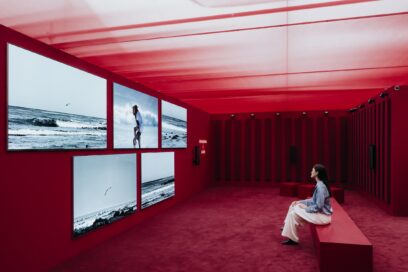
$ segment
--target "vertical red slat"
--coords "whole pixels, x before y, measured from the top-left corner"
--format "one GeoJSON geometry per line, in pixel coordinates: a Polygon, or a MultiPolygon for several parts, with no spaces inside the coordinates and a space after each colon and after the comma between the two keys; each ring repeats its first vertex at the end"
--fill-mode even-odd
{"type": "Polygon", "coordinates": [[[314,162],[313,156],[315,148],[315,146],[313,140],[313,119],[308,117],[306,119],[306,150],[305,154],[306,158],[306,170],[305,175],[306,176],[302,177],[302,181],[306,181],[308,176],[309,171],[312,167],[315,161],[314,162]]]}
{"type": "Polygon", "coordinates": [[[378,160],[377,156],[378,150],[378,146],[377,141],[378,137],[377,132],[378,134],[378,117],[377,102],[373,107],[373,112],[374,110],[373,117],[373,125],[374,127],[373,132],[373,136],[374,138],[373,143],[375,146],[375,155],[376,157],[374,163],[374,169],[373,174],[374,174],[375,194],[377,199],[380,199],[379,194],[378,174],[377,160],[378,160]]]}
{"type": "Polygon", "coordinates": [[[262,133],[261,120],[255,118],[254,122],[255,128],[254,130],[255,134],[254,136],[255,144],[254,165],[254,171],[255,181],[260,182],[261,178],[262,160],[262,133]]]}
{"type": "Polygon", "coordinates": [[[244,141],[245,152],[244,154],[245,162],[244,166],[245,172],[244,178],[245,176],[245,181],[251,181],[251,166],[252,150],[251,145],[252,141],[252,137],[251,120],[247,119],[246,121],[245,119],[245,136],[244,141]]]}
{"type": "Polygon", "coordinates": [[[272,120],[269,118],[265,120],[265,149],[264,157],[265,159],[265,169],[264,173],[265,177],[265,181],[270,181],[271,179],[271,167],[272,161],[271,163],[271,158],[272,152],[271,154],[271,149],[272,143],[271,145],[272,137],[272,120]]]}
{"type": "Polygon", "coordinates": [[[302,131],[302,122],[301,117],[295,119],[294,126],[295,148],[296,146],[296,160],[294,172],[294,176],[293,180],[298,181],[298,183],[301,179],[302,171],[302,158],[303,154],[302,137],[302,131]]]}
{"type": "Polygon", "coordinates": [[[275,120],[276,120],[275,125],[276,123],[276,141],[275,148],[276,146],[275,158],[276,164],[275,162],[276,168],[276,173],[275,177],[278,182],[282,181],[282,118],[278,115],[275,120]]]}
{"type": "Polygon", "coordinates": [[[386,185],[387,199],[387,203],[390,204],[392,203],[391,186],[391,175],[390,171],[391,167],[390,162],[391,157],[390,154],[390,150],[391,142],[390,144],[391,136],[390,137],[391,129],[391,99],[387,97],[386,110],[386,124],[387,122],[386,129],[386,152],[385,150],[386,158],[386,171],[385,171],[387,186],[386,185]]]}
{"type": "Polygon", "coordinates": [[[386,187],[385,172],[385,155],[386,157],[385,150],[385,135],[386,133],[385,128],[386,130],[385,123],[385,101],[381,101],[381,140],[380,145],[381,143],[381,149],[380,147],[381,152],[379,157],[380,161],[381,177],[381,186],[382,200],[386,202],[385,185],[386,187]]]}
{"type": "Polygon", "coordinates": [[[214,179],[218,184],[221,178],[221,151],[220,153],[221,147],[221,121],[219,120],[214,120],[213,122],[212,120],[213,135],[214,149],[212,153],[214,154],[214,179]]]}
{"type": "Polygon", "coordinates": [[[225,152],[224,159],[225,180],[227,183],[227,181],[231,181],[231,149],[232,141],[231,143],[232,137],[232,120],[230,119],[225,121],[225,138],[224,143],[225,147],[224,152],[225,152]]]}
{"type": "Polygon", "coordinates": [[[307,140],[308,136],[307,125],[307,120],[308,120],[306,116],[305,116],[301,118],[301,123],[300,134],[302,135],[300,138],[301,142],[300,143],[300,153],[299,157],[300,161],[300,170],[299,181],[301,182],[306,176],[307,170],[305,169],[309,166],[307,166],[307,140]]]}
{"type": "Polygon", "coordinates": [[[336,158],[340,156],[336,149],[337,148],[336,141],[337,143],[337,138],[339,134],[336,128],[336,119],[333,117],[329,117],[327,118],[326,118],[328,122],[328,138],[327,151],[328,153],[326,159],[327,159],[330,171],[330,177],[329,177],[332,182],[338,182],[339,180],[336,170],[336,158]]]}
{"type": "Polygon", "coordinates": [[[289,150],[291,143],[292,134],[291,133],[291,121],[292,120],[287,117],[285,117],[283,123],[284,124],[283,131],[283,148],[281,156],[282,156],[282,177],[283,181],[287,181],[291,180],[290,172],[291,168],[291,164],[289,158],[289,150]]]}
{"type": "Polygon", "coordinates": [[[363,159],[362,155],[363,143],[363,128],[364,130],[363,123],[363,111],[359,111],[358,122],[358,160],[358,169],[359,173],[358,175],[359,177],[358,182],[359,180],[358,184],[361,190],[364,190],[363,181],[363,159]]]}
{"type": "Polygon", "coordinates": [[[317,120],[317,128],[316,126],[317,135],[316,139],[317,161],[320,163],[324,163],[323,158],[323,154],[324,136],[324,122],[323,117],[318,117],[317,120]]]}
{"type": "Polygon", "coordinates": [[[364,119],[363,123],[364,127],[363,144],[363,165],[364,175],[363,180],[364,184],[365,192],[368,192],[368,182],[367,175],[368,177],[367,161],[367,140],[368,132],[367,134],[368,128],[368,114],[366,108],[364,108],[363,115],[364,115],[364,119]]]}
{"type": "Polygon", "coordinates": [[[241,133],[242,135],[241,128],[241,121],[239,120],[234,120],[234,138],[233,156],[234,164],[233,169],[234,167],[234,173],[233,177],[235,182],[239,182],[241,179],[241,133]]]}
{"type": "Polygon", "coordinates": [[[271,171],[271,179],[273,182],[277,182],[276,175],[276,168],[277,170],[276,163],[276,134],[276,120],[272,118],[271,121],[271,136],[270,140],[271,146],[270,153],[271,151],[271,165],[270,163],[271,171]]]}
{"type": "Polygon", "coordinates": [[[373,184],[373,182],[372,177],[373,177],[372,173],[372,169],[370,169],[369,164],[370,157],[369,156],[369,151],[368,147],[372,144],[372,121],[372,107],[373,106],[369,105],[368,110],[368,125],[367,123],[368,129],[368,135],[367,140],[368,138],[367,148],[366,153],[367,151],[368,160],[367,158],[368,178],[368,190],[371,195],[374,195],[373,184]]]}

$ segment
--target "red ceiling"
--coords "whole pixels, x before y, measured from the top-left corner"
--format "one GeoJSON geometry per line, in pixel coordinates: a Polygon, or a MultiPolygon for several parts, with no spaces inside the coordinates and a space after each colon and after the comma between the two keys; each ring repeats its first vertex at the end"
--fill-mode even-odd
{"type": "Polygon", "coordinates": [[[225,0],[221,1],[205,0],[158,0],[152,1],[116,0],[62,0],[0,1],[0,23],[80,58],[211,113],[331,109],[346,109],[356,105],[390,86],[408,84],[408,0],[367,1],[363,0],[336,1],[332,0],[225,0]]]}

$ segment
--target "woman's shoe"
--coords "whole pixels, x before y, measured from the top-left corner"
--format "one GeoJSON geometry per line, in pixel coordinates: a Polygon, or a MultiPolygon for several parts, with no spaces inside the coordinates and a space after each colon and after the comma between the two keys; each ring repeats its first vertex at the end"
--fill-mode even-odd
{"type": "Polygon", "coordinates": [[[286,245],[298,245],[298,242],[296,242],[290,239],[289,239],[282,241],[281,244],[286,245]]]}

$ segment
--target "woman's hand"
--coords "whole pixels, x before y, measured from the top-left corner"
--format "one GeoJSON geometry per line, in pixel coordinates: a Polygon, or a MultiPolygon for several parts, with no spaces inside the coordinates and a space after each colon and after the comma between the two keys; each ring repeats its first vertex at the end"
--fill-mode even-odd
{"type": "Polygon", "coordinates": [[[307,206],[301,203],[299,203],[298,206],[299,207],[303,209],[306,209],[307,206]]]}

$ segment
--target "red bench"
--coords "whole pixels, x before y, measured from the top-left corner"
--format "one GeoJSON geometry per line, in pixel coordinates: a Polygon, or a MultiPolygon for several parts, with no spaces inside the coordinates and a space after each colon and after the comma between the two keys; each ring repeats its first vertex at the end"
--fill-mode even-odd
{"type": "Polygon", "coordinates": [[[331,224],[322,226],[311,225],[312,233],[316,248],[320,272],[348,272],[346,271],[372,272],[373,268],[373,246],[336,200],[332,197],[331,202],[334,211],[331,224]]]}

